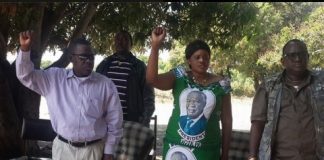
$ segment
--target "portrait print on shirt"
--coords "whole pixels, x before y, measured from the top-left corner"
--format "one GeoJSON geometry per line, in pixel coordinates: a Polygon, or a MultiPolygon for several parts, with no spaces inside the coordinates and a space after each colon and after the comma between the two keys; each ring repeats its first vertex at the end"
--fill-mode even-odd
{"type": "Polygon", "coordinates": [[[198,141],[204,138],[206,126],[209,118],[212,112],[215,107],[216,101],[216,96],[211,91],[207,90],[200,91],[196,88],[187,88],[181,93],[179,101],[180,107],[179,131],[178,131],[180,135],[184,140],[189,141],[198,141]]]}
{"type": "Polygon", "coordinates": [[[177,145],[175,145],[169,149],[166,155],[165,159],[168,160],[197,160],[197,159],[189,148],[177,145]]]}

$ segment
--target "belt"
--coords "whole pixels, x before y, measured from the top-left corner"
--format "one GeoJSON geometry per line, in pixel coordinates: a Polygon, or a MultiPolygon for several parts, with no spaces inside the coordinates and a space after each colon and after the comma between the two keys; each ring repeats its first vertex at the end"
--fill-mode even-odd
{"type": "Polygon", "coordinates": [[[101,139],[97,139],[92,141],[80,142],[73,142],[66,139],[59,135],[57,135],[58,139],[75,147],[85,147],[91,144],[101,141],[101,139]]]}

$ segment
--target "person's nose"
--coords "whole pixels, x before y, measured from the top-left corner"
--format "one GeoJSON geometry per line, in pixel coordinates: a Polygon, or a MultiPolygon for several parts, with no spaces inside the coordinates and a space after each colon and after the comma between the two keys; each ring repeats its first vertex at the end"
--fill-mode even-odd
{"type": "Polygon", "coordinates": [[[301,61],[301,55],[295,55],[293,58],[294,61],[301,61]]]}
{"type": "Polygon", "coordinates": [[[94,60],[89,58],[88,57],[85,61],[85,63],[89,63],[90,64],[94,63],[94,60]]]}

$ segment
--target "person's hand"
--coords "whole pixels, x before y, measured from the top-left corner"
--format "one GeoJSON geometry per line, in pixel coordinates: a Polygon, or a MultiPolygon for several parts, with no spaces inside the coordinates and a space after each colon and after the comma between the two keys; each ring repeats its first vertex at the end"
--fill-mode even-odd
{"type": "Polygon", "coordinates": [[[104,160],[114,160],[113,155],[111,154],[104,154],[103,159],[104,160]]]}
{"type": "Polygon", "coordinates": [[[19,35],[20,49],[25,52],[28,51],[30,51],[32,41],[32,37],[33,31],[23,31],[25,32],[21,32],[19,35]]]}
{"type": "Polygon", "coordinates": [[[166,31],[165,28],[161,27],[156,27],[152,32],[152,36],[151,34],[152,39],[151,43],[152,47],[157,47],[159,48],[163,41],[166,35],[166,31]]]}

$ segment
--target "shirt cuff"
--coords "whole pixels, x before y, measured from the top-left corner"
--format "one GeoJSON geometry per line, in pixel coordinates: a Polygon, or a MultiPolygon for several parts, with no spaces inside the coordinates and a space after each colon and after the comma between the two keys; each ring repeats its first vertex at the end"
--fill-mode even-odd
{"type": "Polygon", "coordinates": [[[22,60],[25,61],[30,60],[30,51],[26,51],[18,50],[20,51],[19,54],[21,54],[22,60]]]}
{"type": "Polygon", "coordinates": [[[268,118],[259,116],[255,116],[250,118],[251,122],[254,121],[267,121],[267,119],[268,118]]]}

